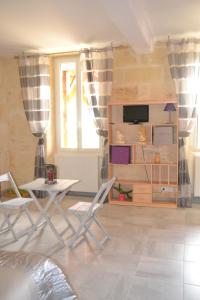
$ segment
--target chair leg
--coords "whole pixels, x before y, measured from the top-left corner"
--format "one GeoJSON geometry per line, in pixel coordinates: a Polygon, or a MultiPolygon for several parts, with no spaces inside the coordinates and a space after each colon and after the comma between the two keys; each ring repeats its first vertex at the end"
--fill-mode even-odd
{"type": "Polygon", "coordinates": [[[24,211],[26,215],[29,220],[30,224],[31,222],[32,228],[32,229],[36,230],[37,229],[34,223],[30,214],[29,215],[29,211],[26,205],[24,208],[24,211]]]}
{"type": "MultiPolygon", "coordinates": [[[[9,230],[7,222],[5,218],[5,220],[3,222],[0,227],[0,233],[5,232],[9,230]],[[6,225],[7,225],[6,228],[2,228],[6,225]]],[[[21,209],[19,213],[15,218],[14,221],[11,222],[12,227],[14,227],[14,226],[17,222],[21,216],[23,211],[21,209]]],[[[10,219],[10,214],[8,214],[7,215],[10,219]]],[[[5,215],[3,216],[6,218],[5,216],[5,215]]]]}
{"type": "Polygon", "coordinates": [[[111,237],[103,225],[100,221],[100,220],[97,219],[96,214],[94,217],[94,220],[97,225],[107,238],[107,239],[111,239],[111,237]]]}
{"type": "Polygon", "coordinates": [[[61,204],[63,197],[61,197],[61,198],[54,202],[54,206],[55,205],[57,209],[63,217],[68,226],[66,229],[65,227],[65,229],[62,234],[63,234],[69,229],[71,229],[72,233],[75,234],[75,230],[73,226],[66,216],[65,212],[64,211],[61,206],[61,204]]]}
{"type": "Polygon", "coordinates": [[[12,222],[11,224],[9,217],[9,214],[4,213],[5,218],[8,226],[8,228],[11,232],[15,241],[17,240],[17,237],[13,228],[12,222]]]}
{"type": "Polygon", "coordinates": [[[84,240],[84,237],[86,240],[86,234],[88,233],[89,235],[95,243],[97,247],[99,250],[103,249],[103,243],[105,243],[97,240],[95,236],[90,229],[90,228],[92,224],[94,219],[93,217],[90,219],[86,221],[88,222],[83,221],[79,215],[76,215],[76,216],[80,222],[80,225],[77,231],[70,241],[69,240],[69,244],[68,244],[70,248],[74,248],[76,242],[82,235],[84,240]]]}
{"type": "Polygon", "coordinates": [[[75,243],[84,233],[81,232],[84,231],[85,233],[84,227],[81,223],[78,229],[71,239],[69,240],[68,244],[69,248],[74,248],[75,243]]]}
{"type": "Polygon", "coordinates": [[[23,212],[23,210],[20,210],[19,214],[18,214],[12,223],[12,226],[14,226],[20,218],[23,212]]]}
{"type": "Polygon", "coordinates": [[[7,223],[5,218],[0,227],[0,233],[3,232],[8,231],[8,227],[6,226],[6,228],[4,228],[5,225],[7,225],[7,223]]]}
{"type": "Polygon", "coordinates": [[[97,240],[95,236],[89,228],[89,226],[88,228],[86,224],[85,226],[86,230],[86,233],[88,233],[95,243],[98,249],[101,250],[103,249],[103,246],[100,241],[97,240]]]}

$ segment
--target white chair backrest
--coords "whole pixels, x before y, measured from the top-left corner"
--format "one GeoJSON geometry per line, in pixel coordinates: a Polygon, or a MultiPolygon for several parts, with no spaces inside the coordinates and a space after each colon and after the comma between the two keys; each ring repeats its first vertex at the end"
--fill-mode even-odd
{"type": "Polygon", "coordinates": [[[12,187],[13,187],[13,188],[15,192],[18,197],[21,197],[21,195],[17,186],[10,172],[0,175],[0,183],[3,182],[10,182],[12,187]]]}
{"type": "Polygon", "coordinates": [[[9,177],[9,173],[5,173],[7,174],[0,175],[0,182],[10,181],[9,177]]]}
{"type": "Polygon", "coordinates": [[[116,179],[116,177],[112,177],[108,182],[102,184],[98,192],[94,198],[92,204],[89,209],[88,211],[88,215],[91,215],[93,211],[94,206],[98,203],[103,205],[104,201],[105,201],[107,196],[113,185],[116,179]]]}

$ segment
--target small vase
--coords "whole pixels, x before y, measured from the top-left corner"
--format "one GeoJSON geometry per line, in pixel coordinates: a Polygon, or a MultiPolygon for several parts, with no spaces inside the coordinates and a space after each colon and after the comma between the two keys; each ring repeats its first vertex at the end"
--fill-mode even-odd
{"type": "Polygon", "coordinates": [[[160,153],[158,152],[156,152],[154,158],[154,163],[159,164],[160,162],[160,153]]]}
{"type": "Polygon", "coordinates": [[[119,194],[119,199],[120,201],[124,201],[125,199],[125,194],[119,194]]]}

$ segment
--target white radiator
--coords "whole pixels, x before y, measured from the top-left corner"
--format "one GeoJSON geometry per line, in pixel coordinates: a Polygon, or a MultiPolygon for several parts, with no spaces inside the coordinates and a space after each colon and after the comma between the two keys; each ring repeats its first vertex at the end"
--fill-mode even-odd
{"type": "Polygon", "coordinates": [[[99,182],[98,181],[99,159],[98,155],[80,154],[75,155],[73,154],[60,153],[55,155],[55,163],[58,169],[58,178],[76,179],[80,179],[80,183],[76,184],[72,189],[72,191],[84,192],[95,193],[98,191],[99,182]]]}
{"type": "Polygon", "coordinates": [[[200,155],[195,154],[194,161],[194,196],[196,197],[200,197],[200,155]]]}

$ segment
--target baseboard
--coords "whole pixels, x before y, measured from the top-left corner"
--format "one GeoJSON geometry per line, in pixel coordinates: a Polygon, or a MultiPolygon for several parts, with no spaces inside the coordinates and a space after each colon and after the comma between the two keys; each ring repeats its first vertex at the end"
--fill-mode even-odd
{"type": "Polygon", "coordinates": [[[200,203],[200,197],[192,197],[192,203],[200,203]]]}
{"type": "Polygon", "coordinates": [[[89,197],[93,197],[97,194],[96,193],[86,192],[75,191],[71,191],[67,194],[71,196],[76,196],[89,197]]]}

